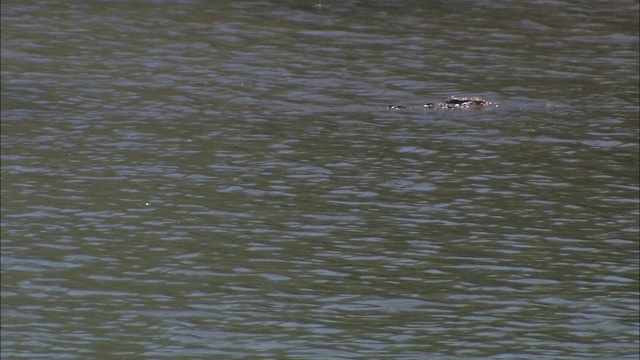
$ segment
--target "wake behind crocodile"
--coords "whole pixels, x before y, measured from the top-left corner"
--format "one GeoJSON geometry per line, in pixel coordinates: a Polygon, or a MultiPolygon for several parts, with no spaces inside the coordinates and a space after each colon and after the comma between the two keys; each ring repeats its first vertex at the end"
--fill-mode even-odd
{"type": "Polygon", "coordinates": [[[434,103],[430,102],[420,105],[389,105],[385,107],[373,107],[368,109],[401,111],[404,110],[411,111],[424,110],[428,111],[435,110],[445,111],[460,110],[496,110],[499,108],[503,110],[520,111],[534,111],[555,109],[565,107],[561,105],[545,101],[543,102],[532,100],[524,102],[519,101],[504,103],[490,101],[477,97],[452,97],[442,102],[434,103]]]}

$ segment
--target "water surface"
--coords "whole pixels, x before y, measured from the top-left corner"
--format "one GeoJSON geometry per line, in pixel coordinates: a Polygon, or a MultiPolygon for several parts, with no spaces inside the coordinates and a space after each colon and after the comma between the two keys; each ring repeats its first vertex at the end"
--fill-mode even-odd
{"type": "Polygon", "coordinates": [[[39,1],[4,1],[2,10],[2,357],[64,359],[107,358],[149,359],[274,358],[533,359],[638,358],[638,194],[638,2],[620,1],[593,4],[567,1],[520,3],[496,1],[478,3],[355,1],[190,1],[54,3],[39,1]],[[501,104],[496,108],[477,111],[423,110],[419,106],[457,96],[479,96],[501,104]],[[390,103],[418,107],[395,111],[385,110],[390,103]]]}

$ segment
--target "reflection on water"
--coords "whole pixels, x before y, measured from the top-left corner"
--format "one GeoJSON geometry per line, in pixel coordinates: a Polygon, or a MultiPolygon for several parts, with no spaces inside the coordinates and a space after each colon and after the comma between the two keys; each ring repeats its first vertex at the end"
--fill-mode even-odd
{"type": "Polygon", "coordinates": [[[447,358],[471,357],[527,359],[638,358],[638,3],[529,5],[494,2],[459,9],[445,3],[330,2],[98,3],[57,6],[36,1],[2,4],[2,357],[241,358],[447,358]],[[416,106],[454,96],[480,96],[501,104],[491,111],[385,110],[389,104],[416,106]]]}

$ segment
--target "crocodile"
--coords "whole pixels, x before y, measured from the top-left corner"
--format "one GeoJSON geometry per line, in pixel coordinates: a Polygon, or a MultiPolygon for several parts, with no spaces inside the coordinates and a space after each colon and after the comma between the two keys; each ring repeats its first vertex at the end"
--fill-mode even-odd
{"type": "MultiPolygon", "coordinates": [[[[451,97],[447,100],[441,103],[433,103],[429,102],[423,105],[423,108],[428,109],[480,109],[492,106],[497,107],[499,104],[491,102],[485,100],[478,97],[462,98],[451,97]]],[[[389,105],[386,110],[410,109],[414,109],[419,107],[408,107],[400,105],[389,105]]]]}

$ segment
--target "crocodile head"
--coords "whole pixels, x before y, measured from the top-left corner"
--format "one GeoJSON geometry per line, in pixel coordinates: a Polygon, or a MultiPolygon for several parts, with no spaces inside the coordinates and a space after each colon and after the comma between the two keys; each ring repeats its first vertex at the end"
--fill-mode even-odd
{"type": "Polygon", "coordinates": [[[430,102],[425,104],[423,108],[434,109],[450,109],[473,108],[478,109],[492,104],[487,101],[477,97],[467,98],[458,98],[452,97],[443,103],[439,103],[435,104],[430,102]]]}

